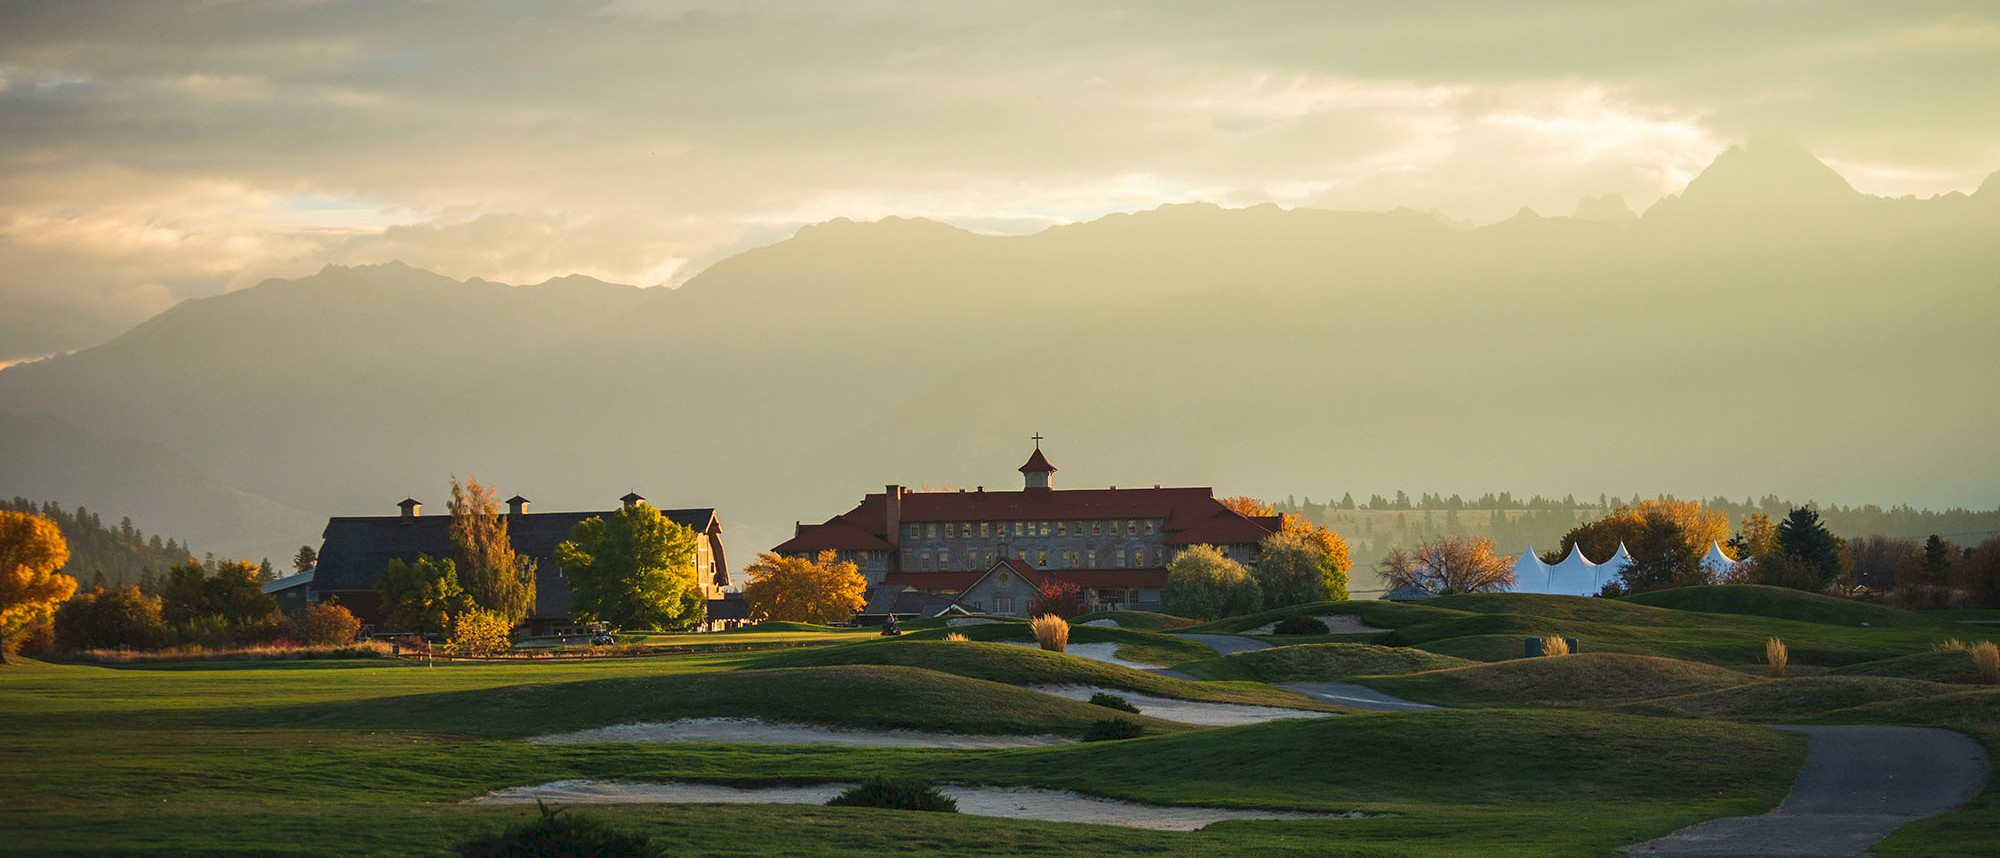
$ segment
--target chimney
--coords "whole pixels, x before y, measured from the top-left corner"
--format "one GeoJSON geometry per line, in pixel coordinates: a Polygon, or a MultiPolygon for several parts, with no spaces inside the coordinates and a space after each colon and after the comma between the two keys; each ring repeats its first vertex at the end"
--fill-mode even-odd
{"type": "Polygon", "coordinates": [[[634,492],[629,492],[620,499],[624,507],[633,507],[646,499],[634,492]]]}
{"type": "Polygon", "coordinates": [[[397,505],[401,510],[401,517],[406,519],[420,516],[422,504],[412,498],[406,498],[397,505]]]}
{"type": "Polygon", "coordinates": [[[885,520],[887,540],[893,551],[899,546],[900,537],[902,485],[888,484],[885,488],[885,520]]]}
{"type": "Polygon", "coordinates": [[[524,497],[517,494],[506,501],[509,508],[509,515],[514,516],[520,516],[526,513],[530,501],[524,497]]]}

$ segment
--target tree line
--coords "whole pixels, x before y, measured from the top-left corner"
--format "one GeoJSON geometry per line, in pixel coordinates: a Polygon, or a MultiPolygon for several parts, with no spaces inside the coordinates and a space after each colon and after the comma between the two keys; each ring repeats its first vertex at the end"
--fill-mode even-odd
{"type": "Polygon", "coordinates": [[[194,557],[191,549],[173,537],[162,538],[159,533],[147,534],[125,516],[116,525],[106,525],[98,512],[80,505],[69,511],[54,501],[36,502],[27,498],[16,496],[0,503],[0,509],[40,516],[54,523],[68,548],[68,559],[58,571],[76,580],[85,587],[139,584],[151,591],[168,570],[194,557]]]}

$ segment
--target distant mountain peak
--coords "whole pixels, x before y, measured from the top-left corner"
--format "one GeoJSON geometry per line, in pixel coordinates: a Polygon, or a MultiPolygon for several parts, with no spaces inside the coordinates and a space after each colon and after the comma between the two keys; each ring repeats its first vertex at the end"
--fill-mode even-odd
{"type": "Polygon", "coordinates": [[[1679,194],[1679,208],[1737,208],[1804,205],[1851,201],[1863,197],[1840,174],[1822,162],[1796,141],[1775,138],[1754,140],[1727,148],[1679,194]]]}
{"type": "Polygon", "coordinates": [[[1582,198],[1571,217],[1576,220],[1617,224],[1630,223],[1638,217],[1622,196],[1616,193],[1607,193],[1600,196],[1582,198]]]}

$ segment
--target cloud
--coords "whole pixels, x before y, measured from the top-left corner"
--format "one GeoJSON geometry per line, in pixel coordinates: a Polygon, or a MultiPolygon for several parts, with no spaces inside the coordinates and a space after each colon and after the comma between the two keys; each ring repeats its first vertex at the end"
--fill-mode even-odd
{"type": "Polygon", "coordinates": [[[526,282],[573,271],[637,283],[676,282],[714,259],[826,217],[923,216],[1004,231],[1193,199],[1368,209],[1410,206],[1491,221],[1525,206],[1568,212],[1581,197],[1617,191],[1638,208],[1676,189],[1729,141],[1777,129],[1856,172],[1856,185],[1884,195],[1971,190],[2000,160],[2000,12],[1947,2],[1639,5],[1556,0],[1522,2],[1288,3],[1106,5],[1034,0],[1015,3],[665,0],[387,4],[136,2],[7,5],[0,17],[0,268],[26,272],[0,284],[0,300],[79,320],[59,336],[0,330],[0,353],[83,346],[165,293],[169,300],[341,262],[405,261],[461,276],[526,282]],[[59,277],[23,265],[53,263],[59,277]]]}

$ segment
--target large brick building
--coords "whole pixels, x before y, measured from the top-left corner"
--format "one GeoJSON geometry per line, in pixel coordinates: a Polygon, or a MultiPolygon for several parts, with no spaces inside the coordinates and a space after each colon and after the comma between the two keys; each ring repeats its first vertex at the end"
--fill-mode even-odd
{"type": "MultiPolygon", "coordinates": [[[[1075,581],[1098,607],[1157,610],[1168,562],[1180,551],[1197,544],[1212,544],[1240,562],[1250,563],[1260,541],[1282,528],[1281,516],[1244,517],[1220,503],[1208,487],[1153,488],[1055,489],[1052,482],[1055,470],[1038,446],[1020,469],[1025,481],[1020,491],[915,491],[897,484],[865,496],[857,506],[820,524],[796,524],[794,537],[773,549],[784,556],[811,556],[828,549],[857,565],[872,585],[900,586],[931,593],[963,594],[1007,559],[1032,572],[1031,578],[1075,581]]],[[[1028,608],[1024,599],[991,600],[975,592],[981,603],[964,606],[991,613],[1020,614],[1028,608]]]]}

